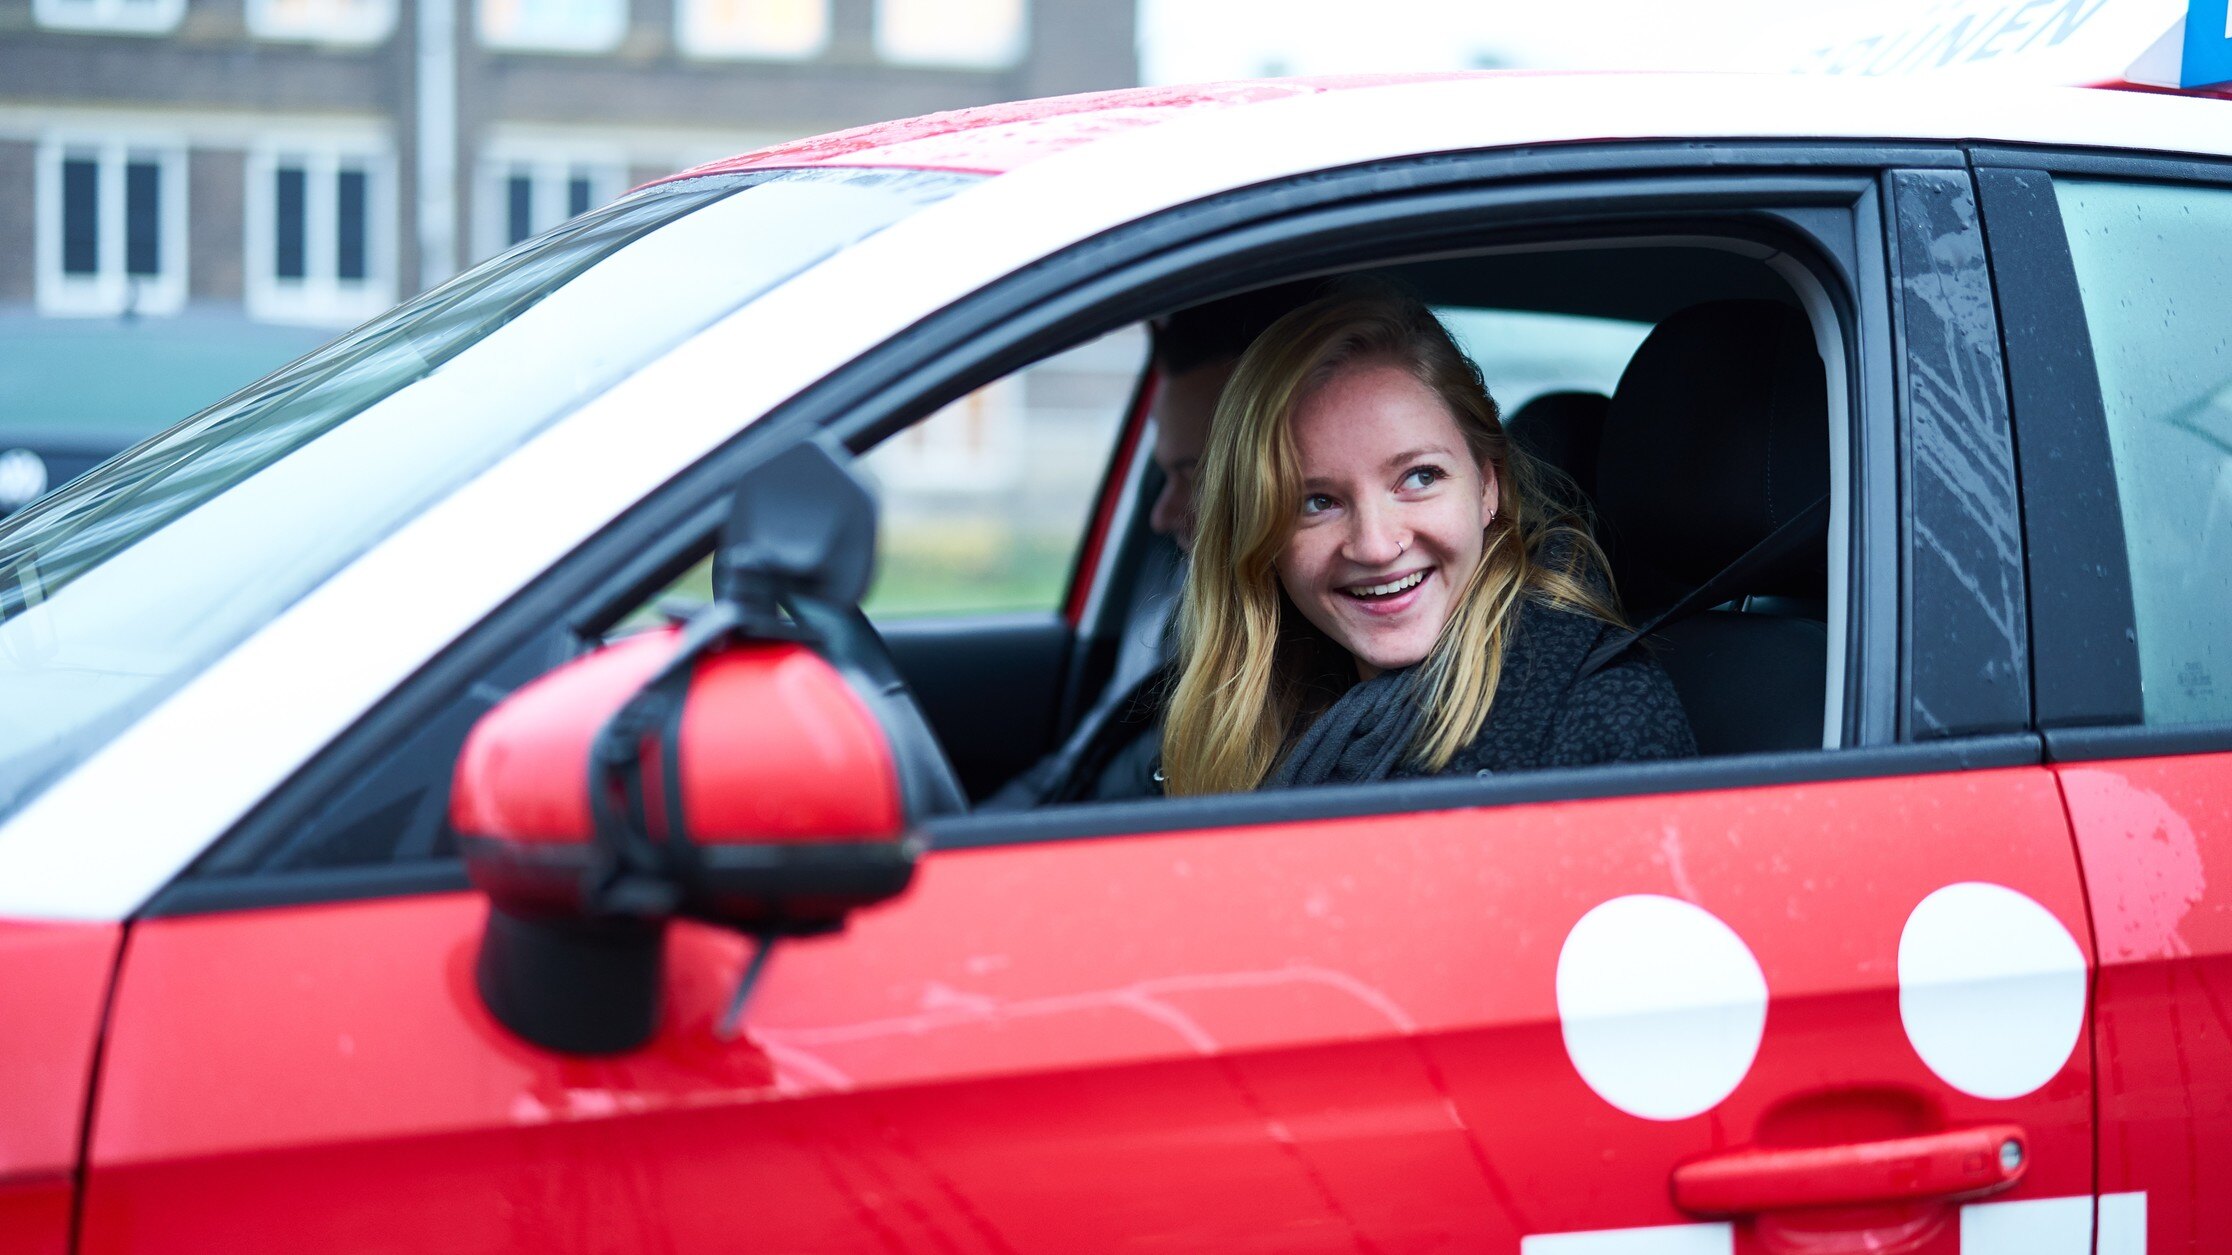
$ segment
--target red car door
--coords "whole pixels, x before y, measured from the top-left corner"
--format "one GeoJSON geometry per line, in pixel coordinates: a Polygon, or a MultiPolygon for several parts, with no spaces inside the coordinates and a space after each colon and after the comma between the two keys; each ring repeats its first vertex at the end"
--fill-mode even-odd
{"type": "Polygon", "coordinates": [[[2232,1196],[2218,1184],[2218,1168],[2232,1153],[2232,893],[2214,873],[2232,854],[2232,636],[2224,629],[2232,595],[2232,405],[2226,347],[2232,324],[2220,296],[2232,273],[2220,241],[2232,226],[2232,183],[2221,170],[2176,169],[2142,161],[2008,153],[1988,155],[1987,184],[1998,263],[2036,308],[2057,312],[2010,340],[2010,364],[2059,400],[2025,417],[2021,445],[2054,449],[2056,464],[2025,488],[2080,505],[2032,512],[2033,584],[2068,612],[2040,630],[2039,712],[2078,842],[2102,962],[2097,995],[2102,1148],[2099,1252],[2207,1252],[2232,1243],[2232,1196]]]}
{"type": "Polygon", "coordinates": [[[1683,1214],[1668,1199],[1677,1164],[1752,1150],[1833,1147],[1814,1190],[1876,1191],[1860,1147],[1919,1136],[1917,1155],[1956,1155],[1949,1130],[2017,1129],[2027,1174],[2002,1200],[2087,1198],[2091,1179],[2083,901],[2049,772],[2022,768],[1310,821],[934,852],[908,895],[835,936],[779,950],[738,1041],[714,1032],[745,948],[709,930],[676,937],[664,1025],[648,1049],[606,1061],[551,1056],[511,1038],[482,1011],[469,973],[484,906],[462,893],[150,920],[134,928],[124,962],[90,1148],[84,1249],[1113,1249],[1159,1242],[1194,1249],[1663,1249],[1558,1244],[1574,1230],[1679,1230],[1719,1251],[1875,1239],[1948,1252],[1976,1209],[1945,1197],[1800,1213],[1770,1164],[1732,1177],[1729,1221],[1683,1214]],[[2049,970],[2009,966],[2010,941],[2043,945],[2049,970]]]}
{"type": "Polygon", "coordinates": [[[2100,949],[2099,1054],[2102,1079],[2101,1252],[2200,1252],[2220,1249],[2232,1228],[2232,1198],[2211,1183],[2211,1167],[2232,1152],[2232,936],[2232,891],[2211,883],[2207,871],[2232,855],[2232,753],[2131,757],[2160,750],[2098,733],[2054,738],[2063,756],[2077,760],[2058,769],[2081,851],[2100,949]]]}
{"type": "Polygon", "coordinates": [[[122,930],[117,925],[0,919],[0,989],[6,989],[10,1009],[0,1020],[0,1130],[0,1239],[10,1250],[55,1255],[69,1252],[79,1153],[102,1015],[122,930]]]}

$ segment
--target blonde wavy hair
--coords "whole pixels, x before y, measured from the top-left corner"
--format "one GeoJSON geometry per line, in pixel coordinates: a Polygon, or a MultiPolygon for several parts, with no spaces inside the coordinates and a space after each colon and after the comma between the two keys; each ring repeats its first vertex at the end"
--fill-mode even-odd
{"type": "Polygon", "coordinates": [[[1283,592],[1273,564],[1295,529],[1301,503],[1300,475],[1289,420],[1302,401],[1345,370],[1368,365],[1395,365],[1426,386],[1447,405],[1475,462],[1499,480],[1499,510],[1485,530],[1482,557],[1416,677],[1426,713],[1405,758],[1412,770],[1438,772],[1477,735],[1491,708],[1520,606],[1528,596],[1616,624],[1620,617],[1608,589],[1590,574],[1606,568],[1587,527],[1549,492],[1547,472],[1510,442],[1478,371],[1422,302],[1376,284],[1319,298],[1281,317],[1243,354],[1215,410],[1197,481],[1197,531],[1180,607],[1178,674],[1168,706],[1162,749],[1167,793],[1183,796],[1254,789],[1262,783],[1308,719],[1322,712],[1329,669],[1353,674],[1353,659],[1306,621],[1283,592]]]}

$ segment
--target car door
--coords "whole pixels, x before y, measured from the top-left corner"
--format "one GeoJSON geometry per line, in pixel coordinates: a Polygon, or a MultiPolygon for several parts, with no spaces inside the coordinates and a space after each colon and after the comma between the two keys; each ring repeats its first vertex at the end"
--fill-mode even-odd
{"type": "Polygon", "coordinates": [[[2068,613],[2039,627],[2039,714],[2081,851],[2101,964],[2098,993],[2102,1123],[2100,1251],[2213,1251],[2232,1234],[2232,1200],[2210,1184],[2209,1166],[2232,1152],[2232,1043],[2232,902],[2208,874],[2232,849],[2232,643],[2224,628],[2232,597],[2232,319],[2219,296],[2232,275],[2220,242],[2232,224],[2232,172],[2219,163],[1998,153],[1982,158],[1994,252],[2005,292],[2043,312],[2027,327],[2009,327],[2016,388],[2052,389],[2055,400],[2020,414],[2022,444],[2060,451],[2025,494],[2069,503],[2029,509],[2034,582],[2068,613]]]}
{"type": "MultiPolygon", "coordinates": [[[[914,888],[836,935],[781,944],[733,1039],[718,1029],[749,946],[719,931],[678,927],[667,953],[664,1018],[650,1046],[616,1058],[568,1058],[513,1039],[481,1007],[471,971],[486,909],[443,860],[189,877],[133,924],[125,947],[87,1148],[84,1249],[1128,1249],[1653,1251],[2034,1250],[2091,1239],[2094,1095],[2086,994],[2093,950],[2061,796],[2025,726],[2024,586],[2009,544],[2014,478],[1974,204],[1957,154],[1899,174],[1871,153],[1802,154],[1803,178],[1770,177],[1791,153],[1685,149],[1653,159],[1712,168],[1713,189],[1602,172],[1546,194],[1442,163],[1270,191],[1278,197],[1380,194],[1427,177],[1475,182],[1422,207],[1401,198],[1295,225],[1283,256],[1252,243],[1158,263],[1162,296],[1363,246],[1466,212],[1525,227],[1588,211],[1731,215],[1821,257],[1813,312],[1845,410],[1836,749],[1292,794],[1116,804],[936,821],[914,888]]],[[[368,757],[279,849],[393,822],[345,795],[380,775],[368,757]]],[[[1079,315],[1114,325],[1148,311],[1118,303],[1079,315]]],[[[1502,159],[1489,173],[1543,175],[1540,161],[1502,159]]]]}
{"type": "Polygon", "coordinates": [[[0,1123],[10,1134],[0,1149],[0,1231],[11,1249],[43,1255],[65,1255],[70,1249],[85,1106],[91,1088],[102,1013],[121,938],[116,924],[0,919],[0,986],[10,991],[11,1013],[0,1022],[0,1074],[9,1078],[0,1123]]]}
{"type": "MultiPolygon", "coordinates": [[[[1824,781],[1587,801],[1523,803],[1240,825],[1204,814],[1196,831],[957,849],[930,854],[910,895],[833,938],[784,944],[733,1043],[715,1031],[745,954],[736,938],[693,930],[673,941],[666,1019],[652,1047],[614,1059],[566,1059],[512,1040],[478,1005],[470,970],[485,907],[467,893],[151,919],[135,928],[117,997],[90,1154],[85,1249],[649,1249],[1112,1248],[1147,1242],[1267,1250],[1500,1246],[1555,1251],[1572,1230],[1671,1230],[1701,1223],[1669,1204],[1668,1175],[1682,1161],[1757,1147],[1848,1147],[1975,1126],[2020,1128],[2031,1171],[2014,1198],[2088,1194],[2090,1060],[2076,1045],[2083,1018],[2082,905],[2045,773],[2033,767],[1907,775],[1898,758],[1855,754],[1900,779],[1824,781]],[[2012,931],[2066,948],[2051,989],[2027,998],[2015,976],[1963,967],[1964,948],[2012,931]]],[[[1954,1210],[1934,1199],[1910,1206],[1704,1221],[1694,1249],[1774,1249],[1766,1235],[1812,1230],[1920,1239],[1911,1249],[1953,1250],[1954,1210]]]]}

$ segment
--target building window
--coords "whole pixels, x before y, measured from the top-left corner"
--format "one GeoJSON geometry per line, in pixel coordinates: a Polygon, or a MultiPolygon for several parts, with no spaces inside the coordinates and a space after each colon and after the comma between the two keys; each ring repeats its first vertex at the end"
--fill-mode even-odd
{"type": "Polygon", "coordinates": [[[367,44],[382,41],[392,33],[396,16],[395,0],[247,0],[247,24],[252,35],[264,39],[349,44],[367,44]]]}
{"type": "Polygon", "coordinates": [[[184,12],[185,0],[33,0],[33,20],[40,26],[58,29],[99,31],[117,33],[164,34],[176,28],[184,12]]]}
{"type": "Polygon", "coordinates": [[[168,314],[182,307],[186,292],[185,152],[176,143],[143,143],[113,139],[61,139],[41,144],[37,158],[36,248],[38,305],[42,312],[57,314],[168,314]]]}
{"type": "Polygon", "coordinates": [[[627,18],[626,0],[478,0],[478,31],[483,44],[494,48],[567,52],[605,52],[617,47],[624,34],[627,18]]]}
{"type": "Polygon", "coordinates": [[[1026,0],[876,0],[876,45],[879,56],[891,62],[976,68],[997,68],[1017,64],[1024,54],[1026,38],[1026,0]]]}
{"type": "Polygon", "coordinates": [[[828,0],[679,0],[677,8],[677,38],[685,53],[701,57],[799,59],[816,56],[826,48],[829,37],[828,0]]]}
{"type": "Polygon", "coordinates": [[[575,216],[607,203],[625,190],[625,166],[618,160],[585,160],[557,154],[523,154],[498,152],[482,162],[476,190],[476,237],[479,257],[489,257],[575,216]]]}
{"type": "Polygon", "coordinates": [[[372,151],[279,147],[251,155],[247,207],[247,302],[252,316],[271,321],[345,326],[375,315],[395,300],[392,194],[388,157],[372,151]]]}

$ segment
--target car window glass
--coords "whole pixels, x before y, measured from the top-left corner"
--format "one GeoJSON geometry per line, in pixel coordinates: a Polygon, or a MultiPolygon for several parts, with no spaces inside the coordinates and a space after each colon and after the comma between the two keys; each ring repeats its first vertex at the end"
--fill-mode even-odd
{"type": "Polygon", "coordinates": [[[879,502],[878,568],[863,609],[878,620],[1048,610],[1059,607],[1088,528],[1116,435],[1146,358],[1144,330],[1129,326],[983,386],[873,449],[857,463],[879,502]]]}
{"type": "MultiPolygon", "coordinates": [[[[972,391],[857,459],[852,466],[878,501],[877,565],[862,609],[878,620],[1049,610],[1059,606],[1084,538],[1094,500],[1146,356],[1146,332],[1135,326],[1118,330],[972,391]]],[[[707,603],[712,597],[712,558],[707,555],[630,612],[605,633],[607,639],[676,620],[707,603]]]]}
{"type": "Polygon", "coordinates": [[[2063,180],[2056,184],[2098,368],[2129,556],[2145,717],[2150,725],[2232,720],[2232,634],[2224,626],[2232,598],[2232,306],[2225,298],[2232,290],[2232,190],[2106,181],[2063,180]]]}

